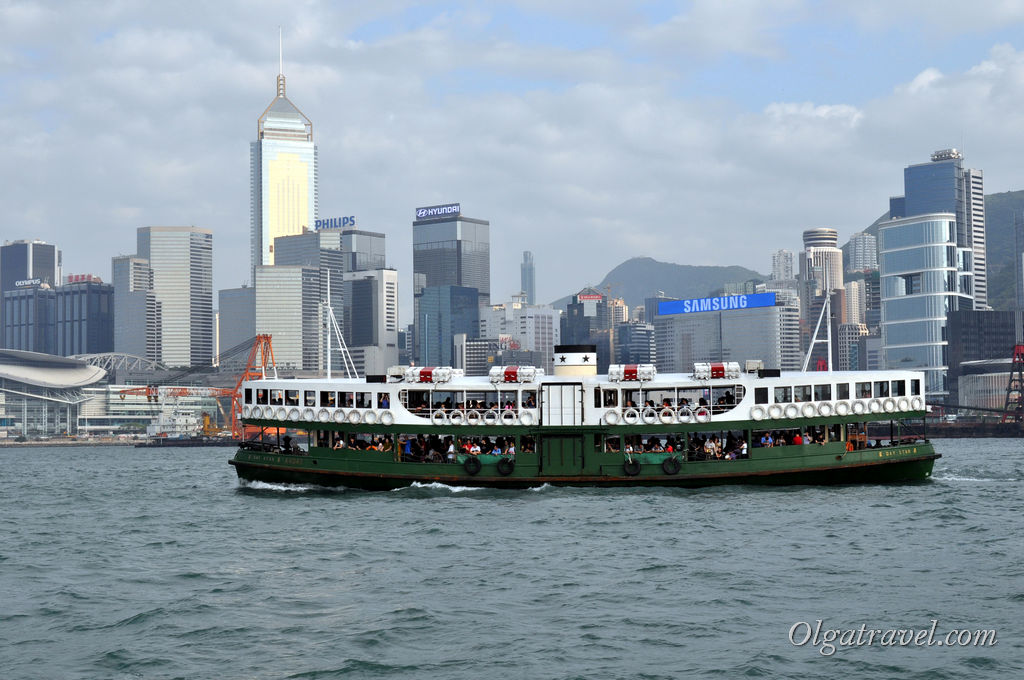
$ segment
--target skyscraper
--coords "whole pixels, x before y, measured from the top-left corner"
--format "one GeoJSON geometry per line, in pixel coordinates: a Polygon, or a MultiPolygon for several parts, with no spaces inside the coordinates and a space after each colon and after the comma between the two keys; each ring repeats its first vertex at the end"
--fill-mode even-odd
{"type": "Polygon", "coordinates": [[[134,255],[124,255],[112,258],[112,274],[111,279],[114,290],[114,351],[145,358],[154,361],[162,361],[161,305],[153,291],[153,276],[148,260],[134,255]]]}
{"type": "Polygon", "coordinates": [[[772,256],[772,272],[771,276],[772,280],[794,280],[794,255],[792,251],[785,249],[781,249],[774,252],[772,256]]]}
{"type": "Polygon", "coordinates": [[[536,305],[535,278],[535,269],[533,253],[530,251],[524,251],[521,266],[521,290],[526,296],[526,301],[528,305],[536,305]]]}
{"type": "Polygon", "coordinates": [[[12,242],[8,240],[0,249],[0,323],[4,321],[3,310],[3,293],[14,291],[24,287],[43,286],[55,287],[61,284],[62,255],[55,245],[38,240],[17,240],[12,242]]]}
{"type": "Polygon", "coordinates": [[[213,294],[212,283],[212,234],[210,230],[189,226],[179,227],[140,227],[137,236],[138,257],[148,260],[152,275],[152,290],[161,307],[161,361],[169,367],[188,366],[207,366],[211,364],[214,352],[213,294]]]}
{"type": "Polygon", "coordinates": [[[426,287],[447,286],[457,286],[474,288],[478,291],[480,303],[486,305],[490,304],[490,270],[489,221],[463,217],[459,203],[417,209],[417,218],[413,223],[413,258],[414,274],[424,274],[426,287]]]}
{"type": "Polygon", "coordinates": [[[283,236],[301,234],[304,228],[312,229],[318,216],[318,154],[313,139],[312,123],[286,96],[284,74],[277,75],[277,94],[258,120],[257,140],[251,143],[250,164],[251,194],[251,266],[274,265],[274,239],[283,236]]]}
{"type": "Polygon", "coordinates": [[[865,232],[859,232],[851,236],[848,246],[848,271],[855,272],[878,269],[877,256],[877,241],[875,236],[865,232]]]}

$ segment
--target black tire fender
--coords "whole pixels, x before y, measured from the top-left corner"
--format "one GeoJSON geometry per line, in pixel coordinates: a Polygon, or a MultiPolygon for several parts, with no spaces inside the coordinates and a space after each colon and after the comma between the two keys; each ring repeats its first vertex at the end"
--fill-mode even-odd
{"type": "Polygon", "coordinates": [[[624,462],[623,467],[624,472],[628,476],[634,476],[638,475],[641,469],[641,465],[639,461],[631,459],[624,462]]]}
{"type": "Polygon", "coordinates": [[[479,473],[482,467],[481,461],[475,456],[470,456],[465,461],[463,465],[464,469],[469,475],[473,476],[479,473]]]}
{"type": "Polygon", "coordinates": [[[507,457],[503,457],[497,463],[497,469],[500,475],[507,476],[513,472],[515,465],[514,459],[507,457]]]}
{"type": "Polygon", "coordinates": [[[662,469],[666,475],[675,475],[681,470],[681,464],[678,458],[674,457],[668,457],[662,463],[662,469]]]}

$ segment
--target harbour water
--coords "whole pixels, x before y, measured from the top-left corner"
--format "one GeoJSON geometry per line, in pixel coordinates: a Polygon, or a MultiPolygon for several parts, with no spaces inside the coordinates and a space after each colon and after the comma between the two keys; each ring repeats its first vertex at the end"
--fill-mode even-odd
{"type": "Polygon", "coordinates": [[[381,493],[239,484],[224,449],[0,448],[0,678],[597,678],[843,677],[848,679],[1024,677],[1024,442],[1005,440],[939,440],[940,459],[931,482],[902,485],[764,488],[742,486],[697,490],[560,489],[501,491],[424,487],[381,493]],[[995,646],[859,645],[823,654],[821,644],[791,644],[793,624],[819,621],[825,629],[931,629],[996,630],[995,646]]]}

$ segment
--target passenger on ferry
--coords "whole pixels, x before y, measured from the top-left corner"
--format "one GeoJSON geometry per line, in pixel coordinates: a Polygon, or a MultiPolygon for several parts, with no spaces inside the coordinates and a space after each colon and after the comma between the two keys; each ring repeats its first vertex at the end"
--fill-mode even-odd
{"type": "Polygon", "coordinates": [[[388,393],[381,393],[379,397],[379,401],[378,405],[380,409],[390,409],[390,401],[388,393]]]}
{"type": "Polygon", "coordinates": [[[514,456],[516,453],[514,439],[508,439],[508,445],[505,451],[505,455],[514,456]]]}
{"type": "Polygon", "coordinates": [[[731,391],[727,390],[725,394],[725,403],[728,405],[735,405],[735,398],[731,391]]]}
{"type": "Polygon", "coordinates": [[[771,433],[765,432],[761,439],[761,446],[765,448],[773,447],[774,443],[771,433]]]}
{"type": "Polygon", "coordinates": [[[536,408],[536,401],[534,396],[531,392],[526,399],[525,407],[531,409],[536,408]]]}

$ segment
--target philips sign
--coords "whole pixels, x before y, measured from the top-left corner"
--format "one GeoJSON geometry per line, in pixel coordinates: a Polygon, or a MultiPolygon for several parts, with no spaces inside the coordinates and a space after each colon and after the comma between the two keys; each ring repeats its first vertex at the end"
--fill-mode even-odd
{"type": "Polygon", "coordinates": [[[734,310],[763,307],[771,307],[776,305],[776,292],[765,293],[682,300],[661,302],[658,305],[658,315],[665,315],[734,310]]]}
{"type": "Polygon", "coordinates": [[[346,216],[344,217],[340,217],[324,219],[317,219],[315,222],[315,230],[331,228],[354,227],[356,224],[356,220],[354,216],[346,216]]]}
{"type": "Polygon", "coordinates": [[[425,219],[450,216],[458,216],[461,212],[461,205],[457,203],[417,208],[416,215],[416,219],[425,219]]]}

